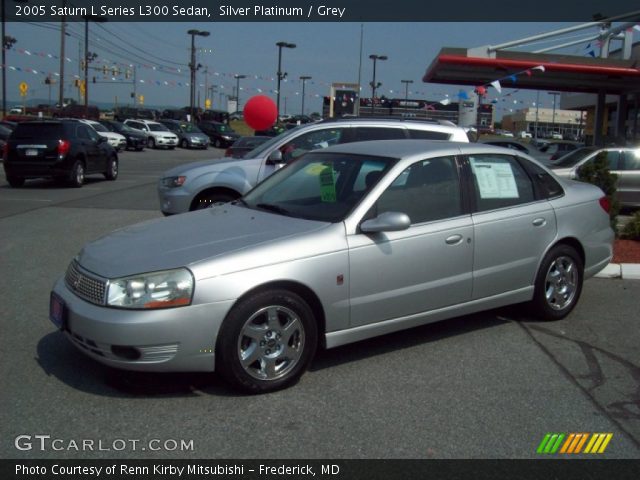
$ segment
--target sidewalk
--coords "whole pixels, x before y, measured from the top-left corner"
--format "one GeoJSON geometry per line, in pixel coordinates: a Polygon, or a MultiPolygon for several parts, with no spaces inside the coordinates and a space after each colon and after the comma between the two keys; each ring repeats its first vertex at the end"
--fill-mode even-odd
{"type": "Polygon", "coordinates": [[[611,263],[594,276],[597,278],[619,278],[627,280],[627,279],[640,280],[640,264],[630,263],[623,263],[621,264],[611,263]]]}

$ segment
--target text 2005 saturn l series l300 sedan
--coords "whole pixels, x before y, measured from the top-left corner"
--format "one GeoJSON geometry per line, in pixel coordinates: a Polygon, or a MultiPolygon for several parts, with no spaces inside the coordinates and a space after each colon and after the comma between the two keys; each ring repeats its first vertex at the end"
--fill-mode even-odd
{"type": "Polygon", "coordinates": [[[118,368],[152,371],[217,371],[236,388],[259,393],[290,385],[303,374],[318,347],[329,348],[438,320],[525,301],[530,313],[550,321],[568,316],[580,297],[583,281],[603,268],[611,260],[613,233],[609,226],[608,205],[603,193],[593,185],[561,180],[526,155],[493,146],[434,141],[394,140],[347,144],[309,153],[271,176],[239,200],[200,211],[130,226],[87,244],[69,266],[66,275],[55,284],[51,297],[50,317],[75,345],[95,360],[118,368]]]}

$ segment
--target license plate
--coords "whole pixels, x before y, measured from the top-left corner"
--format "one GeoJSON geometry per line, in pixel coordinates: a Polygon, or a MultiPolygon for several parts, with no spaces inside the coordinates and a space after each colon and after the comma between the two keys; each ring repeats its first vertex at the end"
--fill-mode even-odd
{"type": "Polygon", "coordinates": [[[50,298],[50,310],[49,315],[50,319],[54,325],[58,328],[62,330],[66,327],[66,315],[67,311],[64,300],[56,294],[52,292],[50,298]]]}
{"type": "Polygon", "coordinates": [[[25,151],[25,155],[28,156],[38,156],[38,150],[34,149],[28,149],[25,151]]]}

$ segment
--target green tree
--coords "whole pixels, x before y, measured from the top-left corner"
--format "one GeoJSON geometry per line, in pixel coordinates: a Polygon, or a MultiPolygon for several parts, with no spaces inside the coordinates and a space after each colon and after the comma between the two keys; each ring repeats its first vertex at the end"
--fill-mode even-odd
{"type": "Polygon", "coordinates": [[[617,216],[619,212],[619,203],[616,197],[616,193],[617,175],[610,172],[606,151],[602,151],[595,157],[593,161],[588,162],[579,169],[578,174],[578,180],[598,186],[605,194],[610,204],[610,212],[609,210],[611,228],[617,233],[617,216]]]}

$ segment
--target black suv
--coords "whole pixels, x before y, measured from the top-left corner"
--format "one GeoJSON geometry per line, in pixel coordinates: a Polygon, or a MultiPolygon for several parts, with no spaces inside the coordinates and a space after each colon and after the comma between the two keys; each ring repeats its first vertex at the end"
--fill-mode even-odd
{"type": "Polygon", "coordinates": [[[52,178],[65,181],[76,187],[81,187],[87,174],[102,174],[109,180],[115,180],[118,175],[118,156],[113,147],[109,145],[106,138],[101,136],[87,124],[76,120],[20,122],[10,136],[3,150],[3,165],[8,183],[13,187],[23,186],[25,179],[40,178],[52,178]]]}

